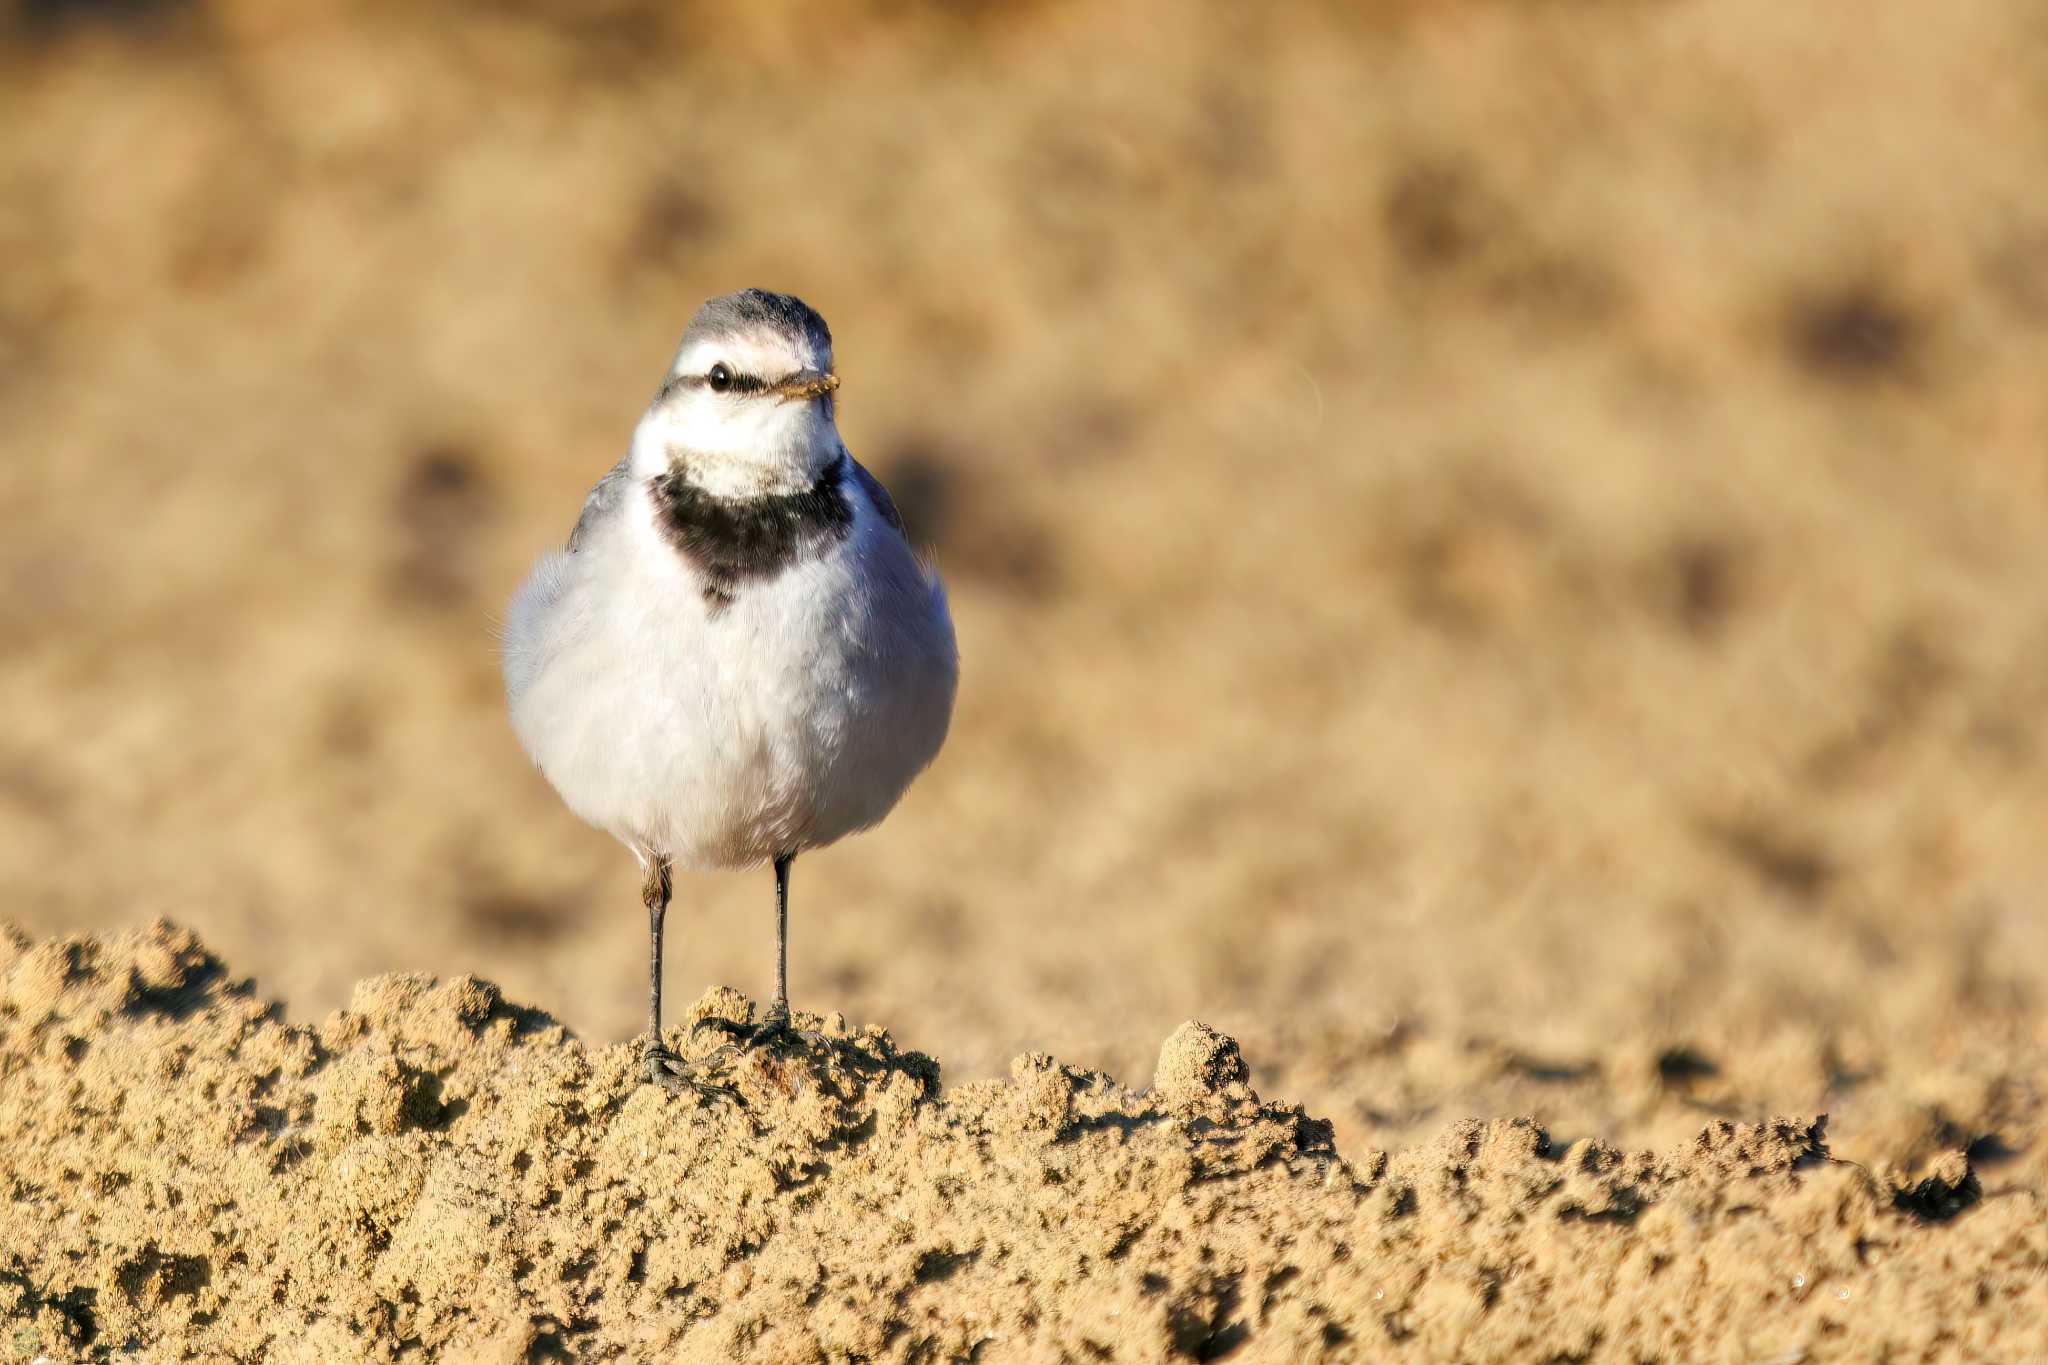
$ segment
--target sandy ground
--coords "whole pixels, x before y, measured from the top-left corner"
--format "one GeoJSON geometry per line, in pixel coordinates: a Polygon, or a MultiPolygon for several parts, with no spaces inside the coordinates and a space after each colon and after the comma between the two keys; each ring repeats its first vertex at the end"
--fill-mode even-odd
{"type": "MultiPolygon", "coordinates": [[[[2028,0],[1298,5],[1246,15],[1224,5],[502,6],[20,2],[0,22],[0,916],[40,944],[78,933],[79,983],[25,988],[102,1031],[7,1014],[0,1176],[14,1185],[0,1285],[60,1359],[91,1310],[95,1351],[162,1339],[216,1353],[289,1268],[282,1304],[344,1358],[479,1330],[429,1306],[548,1284],[532,1357],[627,1350],[622,1300],[650,1321],[798,1332],[777,1351],[951,1355],[999,1303],[1014,1358],[1091,1352],[1060,1320],[1151,1324],[1089,1339],[1114,1354],[1287,1351],[1334,1322],[1333,1353],[1502,1358],[1703,1354],[2011,1358],[2044,1269],[2013,1231],[2048,1181],[2048,197],[2048,25],[2028,0]],[[965,663],[950,746],[886,826],[796,867],[792,985],[797,1004],[884,1027],[944,1069],[859,1160],[899,1175],[927,1157],[963,1174],[947,1201],[1029,1251],[947,1234],[957,1270],[904,1296],[894,1337],[832,1336],[833,1303],[868,1325],[935,1241],[884,1252],[837,1157],[810,1194],[773,1188],[678,1243],[660,1224],[732,1158],[736,1118],[625,1093],[619,1045],[642,1027],[644,933],[631,858],[565,813],[507,733],[490,633],[494,612],[616,455],[695,304],[746,283],[798,291],[834,324],[849,445],[885,478],[949,580],[965,663]],[[1075,1113],[1120,1113],[1014,1165],[997,1080],[1034,1053],[1139,1086],[1189,1017],[1237,1040],[1259,1086],[1331,1126],[1225,1186],[1173,1184],[1203,1139],[1151,1100],[1080,1082],[1075,1113]],[[171,1012],[121,1005],[116,967],[156,915],[186,926],[282,1015],[235,996],[171,1012]],[[436,1185],[472,1219],[536,1198],[604,1215],[504,1213],[484,1267],[380,1252],[436,1185]],[[367,978],[483,978],[572,1031],[445,1027],[367,978]],[[1028,1239],[1044,1159],[1091,1193],[1060,1216],[1137,1227],[1118,1197],[1161,1213],[1124,1257],[1028,1239]],[[389,1190],[342,1157],[321,1106],[387,1057],[389,1190]],[[122,1167],[172,1140],[237,1201],[232,1250],[209,1250],[176,1184],[122,1167]],[[506,1129],[541,1104],[498,1058],[576,1080],[590,1127],[506,1129]],[[320,1199],[388,1198],[355,1242],[295,1240],[320,1199]],[[1633,1189],[1637,1217],[1557,1218],[1569,1198],[1633,1189]],[[639,1281],[606,1257],[640,1237],[682,1260],[639,1281]],[[219,1077],[216,1102],[150,1079],[182,1065],[219,1077]],[[643,1132],[665,1173],[597,1147],[643,1132]],[[282,1133],[310,1135],[306,1161],[269,1170],[282,1133]],[[1654,1233],[1694,1278],[1649,1277],[1654,1233]],[[1473,1141],[1498,1170],[1453,1192],[1473,1141]],[[17,1228],[70,1228],[58,1263],[17,1228]]],[[[671,999],[770,985],[771,885],[764,873],[682,879],[668,944],[671,999]]],[[[857,1129],[892,1066],[875,1039],[820,1063],[857,1129]]],[[[830,1143],[801,1085],[769,1143],[830,1143]]]]}
{"type": "MultiPolygon", "coordinates": [[[[1589,1138],[1562,1147],[1529,1119],[1467,1120],[1402,1153],[1336,1152],[1330,1123],[1256,1094],[1237,1042],[1191,1020],[1167,1038],[1143,1093],[1037,1052],[1016,1059],[1009,1078],[942,1089],[935,1061],[834,1015],[820,1049],[705,1061],[724,1093],[684,1101],[640,1083],[634,1047],[586,1048],[557,1023],[474,978],[376,977],[319,1025],[288,1025],[186,932],[161,924],[136,934],[7,944],[0,984],[0,1123],[36,1142],[15,1156],[0,1234],[14,1251],[0,1288],[17,1358],[115,1350],[124,1358],[321,1362],[375,1356],[463,1360],[1168,1359],[1861,1360],[2030,1355],[2048,1335],[2048,1211],[2037,1189],[1988,1187],[1960,1155],[1918,1181],[1837,1159],[1814,1121],[1712,1122],[1675,1151],[1630,1153],[1589,1138]]],[[[691,1014],[747,1021],[754,1007],[734,991],[710,992],[691,1014]]]]}

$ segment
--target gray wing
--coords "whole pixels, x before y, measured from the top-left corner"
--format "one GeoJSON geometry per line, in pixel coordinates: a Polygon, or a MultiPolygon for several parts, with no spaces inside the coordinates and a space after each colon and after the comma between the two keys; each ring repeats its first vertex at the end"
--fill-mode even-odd
{"type": "Polygon", "coordinates": [[[935,562],[929,547],[921,547],[912,543],[905,523],[891,496],[877,478],[848,454],[847,459],[853,470],[855,478],[868,502],[894,531],[909,551],[917,572],[936,603],[940,614],[944,614],[944,599],[935,562]]]}
{"type": "Polygon", "coordinates": [[[857,461],[849,457],[855,476],[867,498],[890,526],[907,541],[908,534],[900,514],[887,490],[873,474],[857,461]]]}
{"type": "Polygon", "coordinates": [[[500,636],[502,669],[508,696],[515,707],[542,664],[548,632],[547,624],[570,581],[570,559],[597,529],[620,512],[628,485],[630,454],[604,475],[586,496],[583,508],[563,550],[550,550],[538,560],[508,604],[500,636]]]}
{"type": "Polygon", "coordinates": [[[592,529],[616,512],[625,494],[630,471],[630,451],[600,479],[587,496],[578,520],[567,541],[567,551],[575,554],[592,529]]]}

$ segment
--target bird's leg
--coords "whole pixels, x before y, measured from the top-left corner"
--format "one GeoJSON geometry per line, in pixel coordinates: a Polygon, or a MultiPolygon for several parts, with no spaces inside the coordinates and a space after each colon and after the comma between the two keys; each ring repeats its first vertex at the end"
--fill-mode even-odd
{"type": "Polygon", "coordinates": [[[774,862],[776,885],[776,968],[775,999],[766,1017],[754,1031],[744,1047],[748,1052],[763,1046],[788,1047],[800,1041],[823,1047],[825,1039],[815,1030],[798,1030],[793,1027],[787,987],[787,939],[789,876],[795,854],[777,856],[774,862]]]}
{"type": "Polygon", "coordinates": [[[774,870],[776,885],[776,995],[770,1018],[780,1020],[786,1024],[790,1016],[787,985],[787,938],[789,877],[794,855],[785,855],[774,859],[774,870]]]}
{"type": "Polygon", "coordinates": [[[700,1019],[696,1028],[713,1027],[730,1034],[741,1046],[741,1052],[750,1052],[762,1047],[788,1048],[804,1042],[820,1047],[827,1045],[824,1035],[814,1030],[800,1030],[793,1027],[787,988],[787,931],[789,875],[795,854],[784,854],[773,859],[776,882],[776,977],[775,1000],[760,1023],[750,1027],[715,1018],[700,1019]]]}
{"type": "Polygon", "coordinates": [[[649,914],[650,946],[649,1028],[643,1052],[643,1068],[646,1079],[676,1094],[688,1090],[705,1095],[723,1095],[725,1091],[689,1076],[680,1060],[666,1049],[662,1041],[661,1024],[662,964],[665,914],[672,894],[671,860],[666,855],[653,855],[646,861],[646,875],[643,885],[643,902],[649,914]]]}
{"type": "Polygon", "coordinates": [[[648,1079],[667,1086],[676,1075],[676,1059],[663,1047],[661,1029],[662,964],[665,916],[672,892],[671,864],[665,856],[655,855],[646,861],[642,898],[649,917],[649,958],[650,962],[649,1027],[644,1050],[643,1061],[648,1079]]]}

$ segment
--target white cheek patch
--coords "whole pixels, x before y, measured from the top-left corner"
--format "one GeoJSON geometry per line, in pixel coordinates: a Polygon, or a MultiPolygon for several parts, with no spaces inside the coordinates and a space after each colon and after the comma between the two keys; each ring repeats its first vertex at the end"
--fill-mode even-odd
{"type": "Polygon", "coordinates": [[[715,394],[703,389],[692,389],[679,395],[650,414],[650,421],[665,447],[685,449],[703,454],[744,452],[761,448],[772,431],[781,404],[771,398],[715,394]]]}

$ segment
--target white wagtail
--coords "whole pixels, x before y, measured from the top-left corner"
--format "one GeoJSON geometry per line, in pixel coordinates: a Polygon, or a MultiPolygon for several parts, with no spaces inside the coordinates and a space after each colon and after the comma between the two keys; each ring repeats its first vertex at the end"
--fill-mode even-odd
{"type": "Polygon", "coordinates": [[[773,866],[776,880],[776,1001],[761,1025],[737,1032],[749,1047],[793,1042],[787,991],[787,900],[792,859],[881,821],[943,743],[958,680],[955,637],[939,579],[913,552],[888,492],[848,452],[835,425],[835,374],[828,326],[816,312],[792,296],[749,289],[706,302],[689,325],[663,383],[635,430],[628,454],[592,488],[565,548],[543,555],[509,605],[504,629],[503,668],[513,726],[525,750],[575,814],[625,843],[641,862],[650,933],[650,1019],[643,1060],[647,1078],[671,1090],[706,1089],[661,1042],[662,947],[672,868],[773,866]]]}

